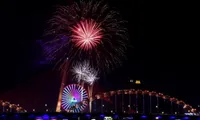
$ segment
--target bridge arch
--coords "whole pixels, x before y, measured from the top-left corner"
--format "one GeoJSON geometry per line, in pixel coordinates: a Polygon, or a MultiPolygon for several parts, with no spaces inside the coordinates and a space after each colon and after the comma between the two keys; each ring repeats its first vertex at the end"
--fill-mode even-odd
{"type": "Polygon", "coordinates": [[[15,104],[13,104],[7,101],[0,100],[0,113],[3,112],[18,112],[16,113],[26,112],[26,110],[20,106],[15,104]]]}
{"type": "Polygon", "coordinates": [[[183,114],[187,112],[192,112],[192,113],[196,112],[196,108],[195,110],[191,105],[187,104],[182,100],[178,100],[177,98],[166,95],[163,94],[158,92],[146,90],[125,89],[123,90],[118,90],[101,93],[95,95],[93,99],[93,111],[100,112],[125,112],[148,113],[152,113],[173,114],[183,114]]]}

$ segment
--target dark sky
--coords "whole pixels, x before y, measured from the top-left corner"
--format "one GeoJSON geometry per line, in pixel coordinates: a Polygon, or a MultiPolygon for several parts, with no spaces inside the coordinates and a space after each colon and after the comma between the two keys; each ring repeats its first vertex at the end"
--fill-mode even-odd
{"type": "MultiPolygon", "coordinates": [[[[120,87],[126,88],[127,83],[130,78],[135,79],[141,79],[146,86],[146,89],[154,90],[168,94],[184,100],[188,103],[195,105],[200,104],[200,96],[198,88],[199,86],[199,74],[200,70],[199,57],[199,37],[197,31],[199,27],[197,27],[197,18],[195,4],[187,3],[147,3],[142,0],[112,0],[112,6],[117,8],[121,13],[124,19],[128,21],[130,40],[133,47],[128,52],[128,60],[124,62],[124,66],[116,70],[108,76],[106,80],[102,81],[101,84],[104,84],[105,89],[121,89],[120,87]],[[116,85],[110,84],[115,81],[116,85]],[[112,85],[113,88],[109,87],[112,85]]],[[[1,19],[1,64],[1,74],[0,93],[4,93],[8,91],[14,91],[22,86],[31,86],[35,83],[35,89],[37,89],[37,84],[40,84],[43,75],[50,76],[46,73],[51,70],[51,66],[35,66],[35,58],[41,54],[40,50],[36,50],[37,46],[34,42],[42,37],[46,22],[51,16],[53,9],[52,5],[65,3],[65,0],[59,0],[42,2],[38,0],[31,0],[27,1],[23,0],[15,1],[13,0],[6,3],[3,9],[3,13],[1,19]]]]}

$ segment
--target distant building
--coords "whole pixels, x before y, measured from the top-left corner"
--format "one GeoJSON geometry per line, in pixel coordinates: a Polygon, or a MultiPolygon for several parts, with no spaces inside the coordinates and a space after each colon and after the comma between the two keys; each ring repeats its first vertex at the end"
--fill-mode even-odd
{"type": "Polygon", "coordinates": [[[140,80],[136,80],[135,83],[136,84],[141,84],[141,81],[140,80]]]}
{"type": "Polygon", "coordinates": [[[141,84],[141,80],[136,80],[130,79],[130,81],[128,82],[135,84],[141,84]]]}

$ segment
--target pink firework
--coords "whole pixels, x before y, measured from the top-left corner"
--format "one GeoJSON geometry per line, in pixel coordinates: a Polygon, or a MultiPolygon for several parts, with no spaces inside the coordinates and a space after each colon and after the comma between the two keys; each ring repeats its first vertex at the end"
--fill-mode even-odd
{"type": "Polygon", "coordinates": [[[97,23],[93,20],[84,20],[82,21],[81,21],[76,25],[72,28],[72,40],[75,44],[75,46],[79,48],[84,50],[88,50],[94,48],[99,44],[100,44],[102,36],[102,29],[100,28],[100,24],[97,23]]]}

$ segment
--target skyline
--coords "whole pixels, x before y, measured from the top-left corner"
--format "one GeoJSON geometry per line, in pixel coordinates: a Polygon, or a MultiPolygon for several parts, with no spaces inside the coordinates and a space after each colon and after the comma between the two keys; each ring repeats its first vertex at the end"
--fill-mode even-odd
{"type": "MultiPolygon", "coordinates": [[[[154,89],[158,89],[157,92],[162,92],[181,99],[193,105],[198,105],[200,100],[197,88],[198,88],[199,72],[198,68],[200,66],[196,57],[198,55],[198,51],[195,52],[193,46],[189,47],[180,46],[179,41],[174,37],[176,31],[169,27],[170,23],[167,22],[167,20],[159,21],[156,19],[162,19],[156,14],[151,15],[146,11],[143,3],[138,4],[135,0],[133,5],[128,1],[122,2],[121,0],[121,4],[116,5],[121,12],[125,19],[129,21],[130,38],[133,46],[128,54],[128,60],[124,62],[124,66],[116,70],[107,77],[108,83],[104,80],[99,84],[104,84],[108,86],[114,81],[119,84],[126,86],[126,82],[122,83],[122,80],[137,79],[143,80],[145,84],[152,84],[158,88],[151,88],[154,89]],[[161,32],[156,28],[160,28],[160,25],[163,25],[161,35],[155,34],[161,32]],[[127,11],[133,11],[133,15],[129,16],[127,11]],[[159,84],[163,84],[167,88],[159,87],[159,84]],[[162,24],[166,22],[169,24],[162,24]],[[125,7],[129,5],[131,7],[125,7]],[[155,17],[151,17],[155,15],[155,17]]],[[[9,49],[13,50],[16,55],[14,62],[13,62],[13,57],[8,54],[5,61],[3,59],[2,63],[6,63],[10,65],[3,67],[5,71],[5,79],[9,76],[13,77],[4,80],[5,84],[1,84],[1,88],[6,88],[1,90],[2,93],[9,91],[20,84],[25,84],[30,85],[30,83],[34,81],[34,78],[40,79],[40,75],[42,76],[44,70],[49,71],[52,66],[35,67],[33,58],[38,55],[33,56],[29,53],[39,54],[32,49],[35,49],[34,42],[41,37],[43,31],[43,27],[48,17],[51,16],[51,3],[45,4],[41,4],[31,1],[36,5],[37,10],[34,8],[27,8],[27,6],[14,6],[19,7],[16,11],[12,11],[14,13],[4,21],[7,22],[11,21],[13,17],[15,21],[10,26],[15,26],[16,32],[11,32],[14,36],[4,37],[10,40],[5,43],[12,41],[14,42],[9,49]],[[17,65],[16,71],[10,71],[10,68],[17,65]],[[27,9],[32,12],[27,15],[23,9],[27,9]],[[9,83],[9,86],[4,85],[9,83]],[[14,45],[16,41],[17,46],[14,45]]],[[[183,34],[179,27],[180,33],[177,34],[183,34]]],[[[176,25],[171,22],[171,26],[176,25]]],[[[10,34],[9,30],[6,35],[10,34]]],[[[193,45],[192,41],[190,44],[193,45]]]]}

